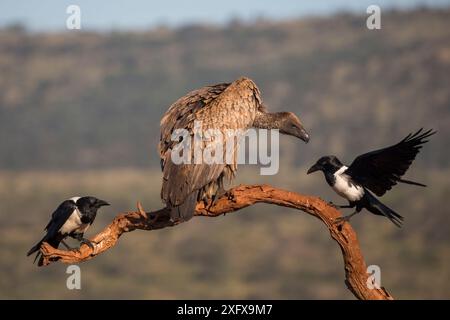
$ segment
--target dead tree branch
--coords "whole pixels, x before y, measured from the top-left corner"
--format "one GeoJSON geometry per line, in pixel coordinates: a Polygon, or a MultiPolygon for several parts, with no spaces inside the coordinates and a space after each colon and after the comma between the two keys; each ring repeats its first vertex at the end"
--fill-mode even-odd
{"type": "MultiPolygon", "coordinates": [[[[343,255],[346,278],[345,282],[350,291],[359,299],[394,299],[384,288],[376,289],[369,289],[367,285],[368,275],[366,271],[366,265],[360,249],[356,234],[349,222],[338,225],[333,223],[336,218],[341,216],[340,212],[326,202],[317,197],[302,195],[297,193],[279,189],[266,185],[241,185],[229,191],[231,196],[221,198],[211,207],[205,206],[201,201],[197,204],[195,216],[214,217],[239,210],[257,203],[266,203],[301,210],[321,220],[328,228],[332,238],[339,244],[343,255]]],[[[170,220],[169,211],[165,208],[152,212],[146,212],[138,202],[137,211],[119,214],[105,229],[90,239],[95,244],[93,249],[84,244],[78,249],[68,251],[56,249],[45,243],[41,246],[41,251],[44,257],[44,266],[56,261],[66,263],[79,263],[93,258],[114,246],[122,234],[138,229],[143,230],[154,230],[177,225],[170,220]]]]}

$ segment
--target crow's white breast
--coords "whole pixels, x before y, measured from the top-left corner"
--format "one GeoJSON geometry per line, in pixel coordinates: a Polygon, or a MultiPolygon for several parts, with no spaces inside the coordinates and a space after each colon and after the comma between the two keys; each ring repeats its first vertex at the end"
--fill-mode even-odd
{"type": "Polygon", "coordinates": [[[364,195],[364,191],[363,187],[353,182],[349,176],[344,173],[348,167],[344,166],[334,173],[335,181],[334,185],[332,187],[336,193],[350,201],[357,201],[361,199],[364,195]]]}
{"type": "Polygon", "coordinates": [[[82,223],[81,218],[81,214],[78,209],[75,209],[60,229],[59,232],[62,234],[69,234],[73,232],[78,233],[83,233],[88,229],[89,225],[89,224],[82,223]]]}

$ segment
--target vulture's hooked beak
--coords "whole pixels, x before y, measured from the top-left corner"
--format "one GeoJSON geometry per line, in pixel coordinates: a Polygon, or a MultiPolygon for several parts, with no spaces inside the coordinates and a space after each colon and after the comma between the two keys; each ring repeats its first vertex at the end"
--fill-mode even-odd
{"type": "Polygon", "coordinates": [[[280,132],[285,133],[300,139],[304,141],[306,143],[308,143],[310,139],[310,136],[298,120],[296,120],[293,125],[288,125],[289,128],[280,132]]]}
{"type": "Polygon", "coordinates": [[[282,134],[293,136],[302,140],[306,143],[308,143],[310,139],[310,136],[304,128],[298,117],[294,113],[290,112],[282,112],[277,114],[280,119],[281,117],[281,122],[278,128],[282,134]]]}
{"type": "Polygon", "coordinates": [[[305,129],[301,128],[303,129],[300,129],[300,133],[298,137],[306,143],[308,143],[310,139],[310,137],[308,133],[307,133],[305,129]]]}

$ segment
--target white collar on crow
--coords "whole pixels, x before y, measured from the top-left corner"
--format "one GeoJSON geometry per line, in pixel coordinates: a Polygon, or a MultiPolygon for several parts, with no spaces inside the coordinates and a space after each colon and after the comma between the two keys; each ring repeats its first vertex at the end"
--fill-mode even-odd
{"type": "Polygon", "coordinates": [[[76,196],[69,199],[70,200],[71,200],[75,203],[82,197],[76,196]]]}

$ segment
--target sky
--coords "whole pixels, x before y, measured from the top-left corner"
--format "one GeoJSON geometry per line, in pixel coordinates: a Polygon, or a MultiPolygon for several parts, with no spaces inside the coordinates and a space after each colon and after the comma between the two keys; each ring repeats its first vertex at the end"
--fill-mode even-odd
{"type": "Polygon", "coordinates": [[[88,30],[144,29],[160,25],[177,26],[193,23],[207,23],[222,24],[234,18],[245,20],[251,20],[259,17],[263,17],[276,20],[280,19],[301,17],[313,15],[327,15],[342,11],[347,11],[365,14],[368,6],[374,4],[379,5],[382,10],[391,8],[408,9],[418,6],[439,7],[450,7],[450,0],[306,0],[191,0],[130,0],[126,1],[120,0],[0,0],[0,27],[20,23],[33,31],[57,31],[65,29],[67,16],[66,9],[69,5],[75,4],[81,8],[81,28],[88,30]]]}

